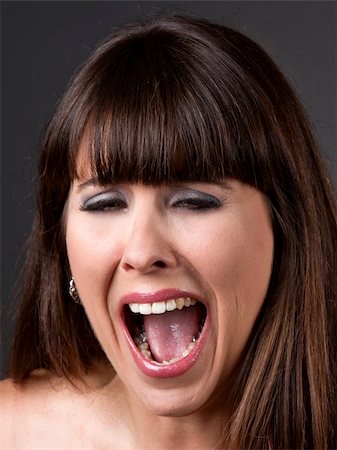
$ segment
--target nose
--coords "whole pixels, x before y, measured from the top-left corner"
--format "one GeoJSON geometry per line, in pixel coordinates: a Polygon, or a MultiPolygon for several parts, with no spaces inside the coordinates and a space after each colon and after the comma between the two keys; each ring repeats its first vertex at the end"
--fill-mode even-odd
{"type": "Polygon", "coordinates": [[[144,211],[140,212],[141,217],[135,218],[129,232],[127,241],[125,245],[121,263],[122,269],[127,272],[136,272],[144,274],[154,272],[160,270],[174,268],[177,264],[176,253],[170,240],[165,225],[153,215],[144,216],[144,211]]]}

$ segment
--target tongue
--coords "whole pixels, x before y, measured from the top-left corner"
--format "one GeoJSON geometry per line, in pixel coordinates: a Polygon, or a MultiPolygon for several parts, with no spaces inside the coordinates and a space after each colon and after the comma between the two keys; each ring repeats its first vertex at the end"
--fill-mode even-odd
{"type": "Polygon", "coordinates": [[[181,310],[176,310],[157,315],[155,314],[144,316],[144,327],[147,339],[153,356],[158,362],[167,361],[177,357],[181,357],[183,353],[191,342],[193,337],[197,334],[200,321],[200,310],[195,306],[190,307],[185,307],[181,310]]]}

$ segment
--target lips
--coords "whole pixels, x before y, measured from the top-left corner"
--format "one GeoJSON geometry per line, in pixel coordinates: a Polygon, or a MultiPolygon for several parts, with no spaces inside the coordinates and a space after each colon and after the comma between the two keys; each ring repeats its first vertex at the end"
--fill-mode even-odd
{"type": "Polygon", "coordinates": [[[157,377],[172,377],[180,375],[188,371],[196,362],[205,343],[209,326],[209,319],[205,302],[193,293],[172,289],[166,289],[153,293],[132,293],[125,296],[121,299],[121,324],[132,356],[141,371],[148,376],[157,377]]]}

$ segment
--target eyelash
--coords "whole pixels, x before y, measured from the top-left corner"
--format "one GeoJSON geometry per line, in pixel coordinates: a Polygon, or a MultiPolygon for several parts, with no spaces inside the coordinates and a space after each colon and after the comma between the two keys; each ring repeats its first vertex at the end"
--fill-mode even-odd
{"type": "MultiPolygon", "coordinates": [[[[173,202],[171,206],[176,209],[185,209],[193,211],[200,211],[205,210],[216,209],[221,206],[221,202],[216,198],[207,194],[203,194],[205,195],[204,199],[196,196],[183,198],[177,200],[173,202]]],[[[119,210],[127,207],[127,201],[121,198],[98,198],[92,197],[79,207],[81,211],[94,212],[106,212],[114,210],[119,210]]]]}
{"type": "Polygon", "coordinates": [[[117,198],[101,198],[96,199],[92,198],[88,200],[83,204],[79,207],[81,211],[93,212],[97,211],[98,212],[107,212],[116,209],[121,209],[127,207],[127,203],[125,200],[117,198]]]}
{"type": "Polygon", "coordinates": [[[198,211],[211,209],[215,209],[221,206],[221,205],[220,201],[215,198],[212,197],[208,198],[190,197],[190,198],[187,197],[180,200],[175,201],[172,205],[176,208],[186,208],[186,209],[198,211]]]}

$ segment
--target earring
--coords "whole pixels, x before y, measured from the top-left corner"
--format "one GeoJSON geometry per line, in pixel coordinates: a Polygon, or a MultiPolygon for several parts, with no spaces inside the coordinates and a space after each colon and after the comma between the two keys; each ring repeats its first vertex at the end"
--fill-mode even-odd
{"type": "Polygon", "coordinates": [[[81,304],[81,302],[75,285],[74,278],[72,277],[69,282],[69,294],[75,303],[80,304],[81,304]]]}

